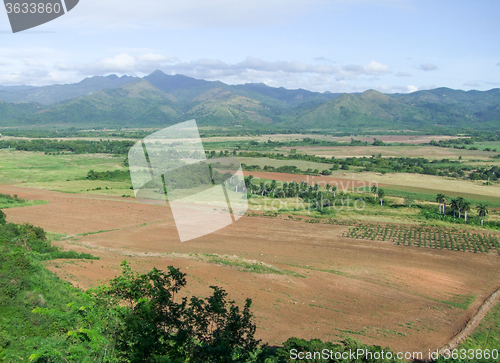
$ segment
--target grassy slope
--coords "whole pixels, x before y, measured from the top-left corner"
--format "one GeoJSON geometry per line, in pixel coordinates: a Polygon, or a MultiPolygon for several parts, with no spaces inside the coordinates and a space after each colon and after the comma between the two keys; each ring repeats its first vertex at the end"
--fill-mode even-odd
{"type": "Polygon", "coordinates": [[[48,203],[46,201],[38,200],[32,200],[14,199],[6,198],[1,195],[0,196],[0,209],[14,208],[17,207],[23,207],[42,204],[48,203]]]}
{"type": "MultiPolygon", "coordinates": [[[[24,225],[4,224],[0,223],[0,362],[10,362],[27,361],[36,350],[44,351],[54,344],[64,344],[69,340],[66,331],[75,327],[79,317],[76,307],[72,307],[69,303],[84,304],[84,299],[81,291],[73,287],[68,283],[63,281],[44,267],[40,261],[52,258],[56,254],[61,257],[69,254],[51,246],[44,238],[43,230],[24,225]],[[37,308],[47,309],[48,314],[37,314],[32,311],[37,308]],[[51,309],[56,309],[59,313],[50,313],[51,309]]],[[[78,258],[78,254],[73,253],[74,257],[78,258]]],[[[34,359],[29,361],[39,361],[34,359]]]]}
{"type": "Polygon", "coordinates": [[[490,311],[469,338],[464,341],[459,347],[458,349],[480,349],[484,350],[487,349],[500,351],[500,303],[497,303],[490,311]]]}

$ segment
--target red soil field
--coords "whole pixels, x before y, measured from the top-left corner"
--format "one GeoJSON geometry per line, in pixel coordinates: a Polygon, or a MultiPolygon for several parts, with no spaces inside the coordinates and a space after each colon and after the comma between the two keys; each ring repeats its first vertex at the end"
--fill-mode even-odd
{"type": "Polygon", "coordinates": [[[185,294],[208,295],[210,285],[222,286],[239,305],[248,297],[252,299],[258,337],[272,344],[278,344],[292,336],[309,339],[336,340],[347,334],[367,344],[388,346],[397,351],[426,351],[442,346],[462,328],[480,305],[500,284],[500,264],[497,256],[401,246],[383,242],[348,239],[341,237],[348,227],[255,217],[244,217],[222,230],[184,243],[180,242],[168,207],[143,205],[132,199],[57,193],[11,186],[0,186],[0,193],[15,194],[22,198],[48,200],[49,204],[20,208],[4,209],[8,222],[36,224],[51,232],[70,234],[115,230],[83,236],[73,236],[54,243],[68,249],[90,253],[101,258],[97,261],[70,261],[58,260],[47,262],[47,267],[63,278],[84,289],[97,285],[119,274],[121,261],[125,259],[131,262],[133,268],[141,272],[149,271],[153,266],[164,270],[169,264],[181,269],[189,275],[185,294]],[[199,260],[189,254],[214,254],[236,256],[249,260],[257,260],[295,273],[301,276],[250,273],[199,260]],[[466,296],[474,297],[473,303],[466,310],[447,303],[466,296]]]}

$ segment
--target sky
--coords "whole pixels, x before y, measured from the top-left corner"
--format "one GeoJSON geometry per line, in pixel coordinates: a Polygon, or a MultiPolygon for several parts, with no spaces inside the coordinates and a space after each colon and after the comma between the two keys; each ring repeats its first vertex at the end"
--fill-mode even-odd
{"type": "Polygon", "coordinates": [[[81,0],[73,10],[61,17],[33,29],[13,34],[5,10],[0,9],[0,85],[33,85],[37,86],[78,82],[87,77],[108,74],[144,76],[158,69],[168,74],[180,74],[207,80],[219,80],[228,84],[263,83],[273,87],[300,88],[320,92],[361,92],[371,88],[386,93],[403,93],[440,87],[467,90],[487,90],[500,87],[500,0],[465,1],[455,0],[185,0],[81,0]]]}

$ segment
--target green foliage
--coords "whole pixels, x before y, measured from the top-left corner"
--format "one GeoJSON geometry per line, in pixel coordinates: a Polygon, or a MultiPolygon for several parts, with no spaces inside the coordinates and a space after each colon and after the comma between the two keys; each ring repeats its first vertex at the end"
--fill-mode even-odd
{"type": "Polygon", "coordinates": [[[155,268],[147,274],[133,273],[128,264],[124,261],[122,275],[110,281],[109,287],[103,286],[91,293],[99,307],[117,318],[116,326],[110,327],[116,337],[116,354],[119,359],[130,362],[162,362],[169,357],[171,361],[208,362],[246,362],[259,343],[254,337],[256,327],[253,323],[250,311],[251,302],[248,298],[242,311],[231,301],[226,301],[227,293],[222,289],[212,286],[213,294],[206,299],[196,297],[186,298],[176,298],[177,293],[186,285],[185,274],[170,266],[167,274],[155,268]]]}
{"type": "MultiPolygon", "coordinates": [[[[372,157],[337,159],[330,170],[338,170],[340,164],[342,170],[349,170],[352,165],[361,171],[388,173],[414,173],[428,175],[435,175],[448,177],[461,178],[465,177],[485,180],[496,181],[500,172],[497,166],[494,166],[489,169],[485,168],[477,168],[473,166],[462,163],[458,160],[453,161],[448,159],[436,160],[429,160],[425,158],[394,157],[386,158],[372,156],[372,157]]],[[[290,154],[286,155],[278,153],[251,151],[240,151],[238,155],[241,157],[264,158],[271,158],[279,160],[300,160],[328,164],[332,165],[332,159],[324,157],[306,154],[290,154]]],[[[266,171],[273,171],[291,173],[308,173],[298,169],[290,170],[281,169],[268,166],[266,171]]],[[[321,142],[329,144],[333,142],[321,142]]],[[[255,170],[247,168],[246,170],[255,170]]]]}
{"type": "Polygon", "coordinates": [[[411,207],[415,204],[415,200],[414,199],[410,197],[406,197],[404,200],[404,205],[407,207],[411,207]]]}
{"type": "Polygon", "coordinates": [[[92,170],[90,170],[87,174],[86,179],[91,180],[115,181],[125,181],[130,180],[130,172],[127,170],[119,170],[99,172],[92,170]]]}
{"type": "Polygon", "coordinates": [[[364,345],[355,339],[349,338],[345,338],[341,343],[336,343],[324,342],[318,339],[307,340],[295,338],[289,338],[283,345],[283,347],[277,349],[276,353],[265,361],[267,363],[278,363],[301,362],[318,363],[357,362],[380,362],[387,363],[404,362],[401,360],[397,359],[395,354],[388,348],[383,349],[379,346],[370,346],[364,345]],[[384,352],[384,358],[382,358],[382,352],[384,352]]]}
{"type": "Polygon", "coordinates": [[[28,151],[45,152],[46,154],[69,153],[81,154],[94,153],[99,153],[121,155],[127,154],[129,150],[135,143],[134,141],[124,140],[125,141],[107,140],[94,141],[80,140],[63,140],[41,139],[23,140],[0,140],[0,148],[11,148],[17,150],[28,151]]]}
{"type": "Polygon", "coordinates": [[[21,207],[47,203],[47,202],[39,200],[27,200],[20,198],[16,195],[12,196],[8,194],[0,194],[0,208],[8,208],[21,207]]]}
{"type": "Polygon", "coordinates": [[[107,343],[102,341],[99,347],[94,346],[91,340],[78,340],[77,345],[67,333],[79,326],[84,326],[85,312],[80,307],[86,302],[82,293],[59,279],[40,264],[37,257],[44,256],[53,252],[53,247],[47,242],[44,230],[27,224],[17,225],[11,223],[0,225],[0,361],[11,362],[25,361],[36,362],[47,362],[49,356],[51,362],[84,362],[102,358],[107,343]]]}
{"type": "Polygon", "coordinates": [[[494,253],[500,256],[500,242],[497,236],[489,234],[472,233],[458,230],[432,227],[414,226],[388,225],[383,226],[367,224],[360,224],[350,230],[345,237],[359,239],[385,241],[400,245],[424,247],[427,248],[444,249],[452,251],[469,252],[494,253]]]}

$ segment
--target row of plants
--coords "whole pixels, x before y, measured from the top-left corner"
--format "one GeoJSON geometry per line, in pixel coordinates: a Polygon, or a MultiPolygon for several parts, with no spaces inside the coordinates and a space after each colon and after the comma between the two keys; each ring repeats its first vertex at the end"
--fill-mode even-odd
{"type": "Polygon", "coordinates": [[[498,236],[484,233],[471,233],[468,231],[461,231],[450,229],[432,227],[393,225],[364,224],[351,228],[342,236],[349,238],[390,242],[399,245],[412,246],[445,250],[466,252],[483,253],[494,253],[500,255],[500,244],[498,236]]]}

